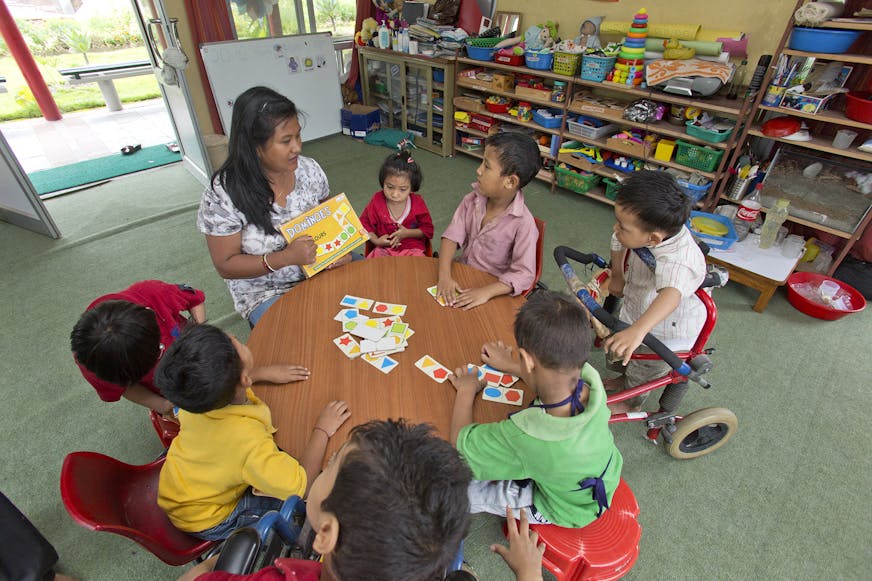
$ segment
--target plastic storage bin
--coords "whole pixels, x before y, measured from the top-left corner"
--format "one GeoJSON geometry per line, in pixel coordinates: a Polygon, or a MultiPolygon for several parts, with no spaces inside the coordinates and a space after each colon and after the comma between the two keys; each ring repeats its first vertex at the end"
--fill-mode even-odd
{"type": "Polygon", "coordinates": [[[618,127],[614,124],[606,123],[596,119],[581,116],[574,120],[568,120],[568,129],[569,133],[589,139],[599,139],[617,131],[618,127]]]}
{"type": "Polygon", "coordinates": [[[688,197],[695,203],[699,202],[707,193],[711,186],[712,182],[709,182],[704,185],[691,184],[689,181],[681,179],[676,179],[678,184],[688,197]]]}
{"type": "Polygon", "coordinates": [[[610,57],[594,55],[584,55],[582,59],[580,79],[598,82],[602,82],[613,68],[617,58],[615,55],[610,57]]]}
{"type": "Polygon", "coordinates": [[[618,182],[609,178],[603,178],[602,182],[605,184],[605,197],[610,200],[614,201],[616,198],[621,186],[622,185],[618,182]]]}
{"type": "Polygon", "coordinates": [[[720,150],[705,146],[700,146],[683,141],[679,139],[676,142],[677,151],[676,158],[677,163],[702,171],[711,172],[715,170],[720,160],[724,153],[724,150],[720,150]]]}
{"type": "Polygon", "coordinates": [[[550,70],[553,62],[553,53],[542,53],[527,51],[525,51],[525,56],[526,66],[529,68],[539,70],[550,70]]]}
{"type": "Polygon", "coordinates": [[[578,72],[582,56],[579,52],[578,54],[559,52],[555,52],[552,65],[552,69],[555,73],[568,76],[575,76],[578,72]]]}
{"type": "Polygon", "coordinates": [[[595,174],[586,172],[582,174],[577,173],[570,170],[555,166],[555,170],[558,186],[568,189],[577,193],[585,193],[601,181],[601,177],[595,174]]]}
{"type": "Polygon", "coordinates": [[[492,61],[496,49],[492,47],[480,47],[469,45],[466,48],[469,58],[485,61],[492,61]]]}
{"type": "Polygon", "coordinates": [[[733,132],[734,128],[723,132],[711,130],[694,124],[694,121],[686,121],[686,133],[691,136],[700,139],[713,143],[720,143],[727,140],[733,132]]]}
{"type": "Polygon", "coordinates": [[[728,218],[719,214],[708,213],[694,210],[691,213],[691,220],[687,221],[687,226],[693,233],[693,235],[705,241],[710,248],[718,250],[724,250],[728,249],[737,241],[738,237],[731,220],[728,218]],[[705,217],[719,222],[727,227],[728,231],[727,235],[723,236],[718,236],[702,233],[692,229],[691,221],[695,217],[705,217]]]}
{"type": "Polygon", "coordinates": [[[795,272],[787,280],[787,294],[789,302],[798,310],[810,316],[825,320],[836,320],[850,314],[862,311],[866,305],[866,301],[862,294],[851,286],[839,280],[816,273],[808,272],[795,272]],[[813,301],[799,293],[795,288],[797,285],[806,284],[820,285],[824,280],[834,283],[847,295],[851,302],[852,310],[840,310],[828,305],[813,301]]]}
{"type": "Polygon", "coordinates": [[[847,52],[850,47],[863,31],[856,30],[826,29],[802,27],[795,27],[791,33],[788,45],[790,49],[817,53],[840,54],[847,52]]]}
{"type": "Polygon", "coordinates": [[[445,73],[444,69],[433,69],[433,81],[437,83],[444,83],[445,77],[445,73]]]}
{"type": "Polygon", "coordinates": [[[524,66],[524,55],[508,54],[504,54],[496,53],[494,57],[494,61],[500,63],[515,66],[524,66]]]}
{"type": "Polygon", "coordinates": [[[559,128],[563,120],[564,115],[562,111],[554,109],[548,110],[554,117],[546,117],[540,113],[541,109],[538,109],[533,111],[533,121],[534,121],[543,127],[552,129],[559,128]]]}

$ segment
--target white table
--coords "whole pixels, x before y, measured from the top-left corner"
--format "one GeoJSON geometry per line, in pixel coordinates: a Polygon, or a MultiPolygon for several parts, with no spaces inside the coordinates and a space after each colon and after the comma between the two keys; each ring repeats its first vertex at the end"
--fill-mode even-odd
{"type": "Polygon", "coordinates": [[[742,241],[736,242],[727,250],[711,250],[707,258],[709,262],[725,267],[730,273],[730,279],[738,283],[760,291],[758,299],[752,310],[762,312],[778,287],[783,285],[796,267],[801,255],[794,258],[789,258],[782,255],[780,245],[761,250],[757,245],[759,237],[751,234],[742,241]]]}

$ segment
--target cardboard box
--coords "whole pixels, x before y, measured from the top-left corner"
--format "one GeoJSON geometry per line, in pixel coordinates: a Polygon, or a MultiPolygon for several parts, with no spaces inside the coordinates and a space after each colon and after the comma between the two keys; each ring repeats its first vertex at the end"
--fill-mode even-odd
{"type": "Polygon", "coordinates": [[[649,152],[649,147],[647,143],[643,142],[638,142],[628,139],[609,137],[606,142],[606,149],[636,158],[645,159],[649,152]]]}
{"type": "Polygon", "coordinates": [[[568,109],[572,112],[583,114],[592,114],[597,117],[618,120],[622,119],[626,103],[614,100],[610,98],[595,96],[588,91],[579,91],[574,95],[571,103],[568,109]]]}
{"type": "Polygon", "coordinates": [[[520,99],[528,98],[531,99],[550,102],[551,90],[549,89],[539,89],[523,86],[515,86],[515,95],[520,99]]]}
{"type": "Polygon", "coordinates": [[[354,104],[345,107],[341,111],[341,118],[342,134],[360,138],[366,137],[371,132],[380,128],[380,112],[379,107],[354,104]]]}
{"type": "Polygon", "coordinates": [[[578,157],[574,156],[570,153],[559,153],[556,161],[565,163],[573,167],[587,171],[591,171],[598,165],[601,167],[601,164],[596,164],[583,157],[578,157]]]}
{"type": "Polygon", "coordinates": [[[512,91],[514,87],[515,79],[513,74],[507,73],[494,73],[492,84],[494,89],[505,91],[512,91]]]}
{"type": "Polygon", "coordinates": [[[470,97],[458,96],[459,97],[454,97],[453,102],[455,110],[461,110],[476,113],[486,112],[486,108],[480,99],[475,99],[470,97]]]}
{"type": "Polygon", "coordinates": [[[471,117],[470,127],[482,132],[487,133],[494,127],[495,121],[492,117],[485,115],[475,114],[471,117]]]}

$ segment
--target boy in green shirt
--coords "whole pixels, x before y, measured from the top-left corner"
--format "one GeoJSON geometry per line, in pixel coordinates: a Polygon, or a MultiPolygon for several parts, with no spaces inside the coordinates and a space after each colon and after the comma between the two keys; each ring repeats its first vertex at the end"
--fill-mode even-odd
{"type": "Polygon", "coordinates": [[[606,405],[606,396],[599,374],[587,362],[590,350],[591,328],[586,312],[571,296],[550,291],[539,291],[520,308],[514,324],[514,334],[518,346],[517,355],[501,342],[484,344],[481,359],[499,370],[521,377],[537,396],[531,406],[500,422],[485,424],[471,423],[474,398],[484,385],[476,376],[461,368],[450,378],[457,391],[451,426],[451,439],[470,466],[476,479],[469,487],[471,511],[505,515],[507,506],[526,514],[530,522],[580,528],[595,520],[607,508],[620,479],[622,457],[615,445],[608,424],[610,413],[606,405]]]}

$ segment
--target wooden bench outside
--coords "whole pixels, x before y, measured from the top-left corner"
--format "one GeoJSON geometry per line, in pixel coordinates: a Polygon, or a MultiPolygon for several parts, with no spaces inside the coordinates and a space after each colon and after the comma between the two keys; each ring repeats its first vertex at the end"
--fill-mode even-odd
{"type": "Polygon", "coordinates": [[[68,82],[72,85],[92,83],[96,82],[110,111],[118,111],[122,109],[122,105],[113,81],[116,79],[155,73],[149,60],[126,62],[76,67],[57,70],[60,74],[67,78],[68,82]]]}

